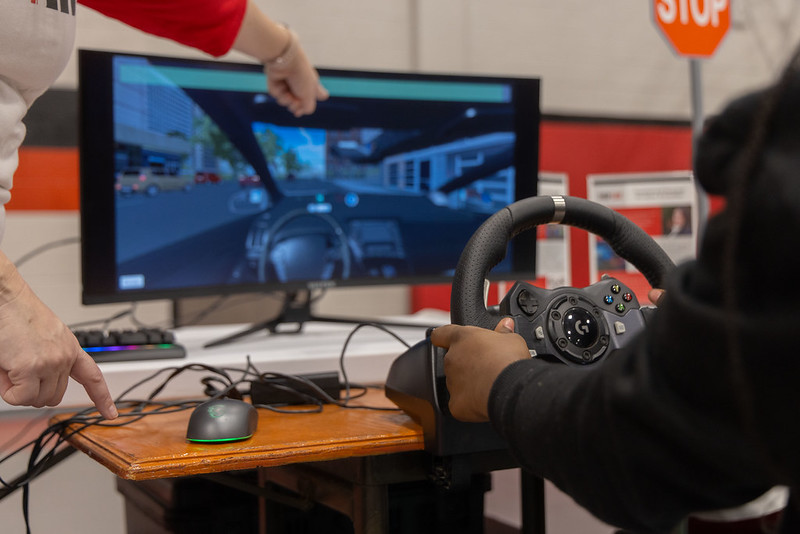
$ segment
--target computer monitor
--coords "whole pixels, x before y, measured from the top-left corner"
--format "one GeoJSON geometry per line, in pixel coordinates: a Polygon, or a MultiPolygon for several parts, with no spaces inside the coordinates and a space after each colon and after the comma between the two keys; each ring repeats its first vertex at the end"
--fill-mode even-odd
{"type": "MultiPolygon", "coordinates": [[[[321,80],[332,96],[311,115],[297,119],[266,93],[266,81],[260,65],[82,50],[79,55],[82,270],[82,301],[88,304],[279,290],[299,291],[336,286],[449,282],[465,242],[488,216],[517,199],[535,194],[538,168],[539,82],[535,79],[320,69],[321,80]]],[[[505,279],[533,277],[534,235],[518,240],[494,273],[505,279]]]]}

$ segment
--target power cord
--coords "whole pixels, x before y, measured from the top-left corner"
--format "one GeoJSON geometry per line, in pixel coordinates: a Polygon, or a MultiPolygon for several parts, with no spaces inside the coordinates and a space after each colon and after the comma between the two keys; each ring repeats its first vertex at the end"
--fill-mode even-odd
{"type": "Polygon", "coordinates": [[[77,236],[66,238],[51,241],[40,246],[28,252],[13,262],[16,268],[19,269],[24,264],[35,257],[45,252],[62,246],[80,243],[81,239],[77,236]]]}
{"type": "Polygon", "coordinates": [[[120,411],[120,419],[113,421],[107,421],[101,417],[94,407],[84,409],[69,417],[49,425],[41,434],[0,459],[0,465],[28,448],[32,448],[25,473],[10,483],[0,476],[0,485],[3,489],[3,498],[19,488],[23,490],[22,508],[26,529],[26,533],[30,534],[30,521],[28,504],[30,499],[30,483],[47,469],[53,459],[67,447],[66,440],[90,426],[117,427],[126,426],[147,416],[171,413],[195,408],[209,399],[191,399],[166,402],[154,400],[170,381],[183,372],[189,370],[210,372],[221,377],[225,387],[217,392],[220,397],[236,387],[241,381],[233,380],[227,371],[210,366],[194,363],[183,366],[162,369],[135,383],[118,396],[115,403],[120,411]],[[130,399],[126,397],[137,388],[166,373],[170,374],[144,399],[130,399]]]}
{"type": "MultiPolygon", "coordinates": [[[[181,321],[180,324],[173,324],[174,328],[194,325],[202,320],[212,313],[221,309],[226,305],[233,295],[221,295],[202,310],[198,311],[194,316],[187,320],[181,321]]],[[[252,299],[243,300],[232,304],[227,309],[257,301],[264,297],[285,303],[285,299],[278,298],[278,292],[270,292],[261,294],[254,295],[252,299]]],[[[309,293],[308,300],[309,304],[313,304],[325,296],[327,290],[323,288],[315,296],[312,291],[309,293]]]]}
{"type": "Polygon", "coordinates": [[[275,301],[284,301],[277,296],[277,292],[267,292],[252,295],[250,298],[240,299],[235,302],[229,302],[235,295],[222,295],[212,301],[209,305],[195,313],[194,316],[186,320],[181,320],[180,323],[174,322],[172,326],[174,328],[188,326],[192,326],[198,323],[214,312],[223,309],[228,310],[240,306],[253,303],[265,298],[275,301]]]}
{"type": "MultiPolygon", "coordinates": [[[[37,247],[21,256],[13,262],[18,271],[23,265],[40,255],[46,252],[63,246],[81,243],[81,238],[77,236],[65,238],[51,241],[37,247]]],[[[133,324],[141,328],[147,326],[134,316],[137,308],[137,303],[133,302],[130,307],[109,317],[77,323],[67,326],[71,329],[74,329],[95,324],[102,323],[103,329],[107,329],[111,322],[129,316],[133,324]]]]}
{"type": "Polygon", "coordinates": [[[101,328],[105,330],[109,328],[112,322],[129,316],[131,318],[131,322],[138,327],[144,327],[145,325],[134,316],[137,308],[138,302],[132,302],[129,308],[106,318],[94,319],[68,325],[71,330],[75,330],[100,323],[102,324],[101,328]]]}
{"type": "MultiPolygon", "coordinates": [[[[350,342],[356,333],[361,329],[365,327],[371,327],[376,328],[392,336],[407,348],[410,348],[410,345],[398,335],[386,327],[378,323],[362,323],[353,328],[347,337],[343,345],[339,360],[339,369],[342,375],[343,382],[345,387],[345,401],[350,400],[350,384],[345,367],[345,354],[350,342]]],[[[394,410],[399,411],[399,409],[388,409],[384,408],[384,410],[394,410]]]]}

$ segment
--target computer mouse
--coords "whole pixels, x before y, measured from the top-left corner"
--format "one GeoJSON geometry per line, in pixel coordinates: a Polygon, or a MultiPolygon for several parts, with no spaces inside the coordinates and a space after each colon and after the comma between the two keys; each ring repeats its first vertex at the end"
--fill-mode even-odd
{"type": "Polygon", "coordinates": [[[253,435],[257,427],[258,419],[257,409],[252,405],[244,401],[226,398],[211,400],[197,406],[191,415],[187,428],[186,439],[193,442],[229,442],[247,439],[253,435]]]}

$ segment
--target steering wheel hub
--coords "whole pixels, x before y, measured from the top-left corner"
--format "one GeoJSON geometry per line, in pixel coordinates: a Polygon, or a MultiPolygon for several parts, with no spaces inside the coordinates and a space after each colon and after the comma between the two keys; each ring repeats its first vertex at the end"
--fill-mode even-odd
{"type": "Polygon", "coordinates": [[[548,315],[548,333],[560,355],[576,363],[584,364],[593,362],[602,356],[608,346],[608,329],[600,311],[590,302],[580,297],[572,296],[563,297],[553,302],[548,315]]]}

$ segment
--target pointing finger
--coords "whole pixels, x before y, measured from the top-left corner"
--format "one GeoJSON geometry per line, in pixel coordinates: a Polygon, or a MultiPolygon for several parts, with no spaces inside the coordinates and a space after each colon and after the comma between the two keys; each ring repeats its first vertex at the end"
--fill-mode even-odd
{"type": "Polygon", "coordinates": [[[118,415],[117,410],[102,374],[99,368],[92,358],[82,351],[81,352],[72,368],[71,377],[81,384],[98,410],[105,419],[115,419],[118,415]]]}

